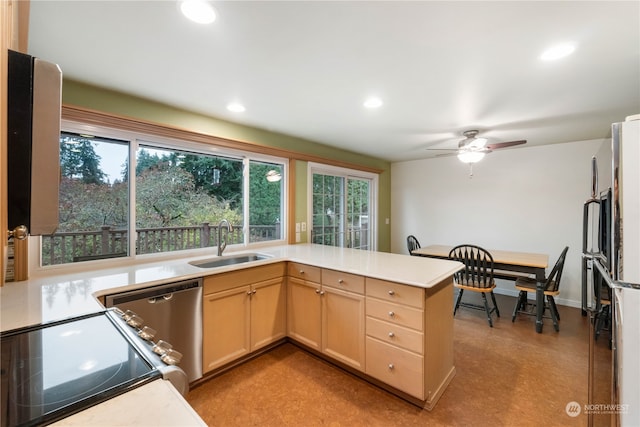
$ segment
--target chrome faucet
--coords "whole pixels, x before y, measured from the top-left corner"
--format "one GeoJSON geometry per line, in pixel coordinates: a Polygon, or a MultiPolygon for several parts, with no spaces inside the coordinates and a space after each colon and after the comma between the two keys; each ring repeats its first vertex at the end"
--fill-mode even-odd
{"type": "Polygon", "coordinates": [[[217,254],[218,256],[222,256],[223,252],[227,245],[227,240],[229,233],[233,231],[233,227],[226,219],[222,219],[218,225],[217,232],[218,251],[217,254]],[[226,231],[223,243],[222,239],[222,229],[225,225],[226,231]]]}

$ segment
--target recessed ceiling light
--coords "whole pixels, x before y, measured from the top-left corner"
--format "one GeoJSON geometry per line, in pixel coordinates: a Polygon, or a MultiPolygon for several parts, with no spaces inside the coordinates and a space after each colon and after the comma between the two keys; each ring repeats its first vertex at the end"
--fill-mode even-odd
{"type": "Polygon", "coordinates": [[[544,61],[551,61],[555,60],[560,59],[569,55],[575,51],[575,45],[570,43],[561,44],[553,46],[546,50],[541,54],[540,59],[544,61]]]}
{"type": "Polygon", "coordinates": [[[241,104],[236,102],[233,102],[229,104],[228,103],[227,108],[228,110],[234,112],[243,112],[245,111],[245,107],[241,104]]]}
{"type": "Polygon", "coordinates": [[[210,2],[205,0],[182,0],[180,3],[180,11],[189,19],[200,24],[209,24],[215,21],[216,17],[216,14],[214,9],[210,2]]]}
{"type": "Polygon", "coordinates": [[[364,106],[365,107],[369,109],[373,109],[381,107],[383,103],[381,99],[376,97],[370,97],[365,100],[363,104],[364,106]]]}

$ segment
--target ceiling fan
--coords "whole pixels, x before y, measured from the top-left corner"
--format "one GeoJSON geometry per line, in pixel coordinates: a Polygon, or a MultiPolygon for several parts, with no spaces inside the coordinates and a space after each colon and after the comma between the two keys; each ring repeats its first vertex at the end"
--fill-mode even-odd
{"type": "MultiPolygon", "coordinates": [[[[466,138],[458,142],[458,149],[428,149],[428,150],[451,151],[456,152],[458,158],[461,162],[471,164],[480,161],[486,154],[491,152],[494,150],[525,144],[527,140],[520,140],[497,143],[488,143],[487,138],[477,137],[479,130],[469,130],[462,133],[466,138]]],[[[438,156],[445,156],[455,154],[453,153],[439,154],[438,156]]]]}

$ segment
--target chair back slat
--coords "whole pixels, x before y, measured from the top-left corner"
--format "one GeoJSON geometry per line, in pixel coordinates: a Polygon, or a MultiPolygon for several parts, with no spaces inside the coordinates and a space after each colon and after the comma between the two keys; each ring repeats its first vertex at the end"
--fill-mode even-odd
{"type": "Polygon", "coordinates": [[[413,235],[409,235],[407,238],[407,247],[410,255],[411,253],[412,255],[412,251],[421,247],[419,242],[417,238],[413,235]]]}
{"type": "Polygon", "coordinates": [[[547,278],[545,284],[545,291],[549,291],[554,292],[558,291],[566,257],[569,248],[567,245],[564,249],[555,264],[551,272],[547,278]]]}
{"type": "Polygon", "coordinates": [[[493,286],[494,280],[493,274],[494,274],[493,258],[488,251],[478,246],[469,244],[455,246],[449,253],[449,258],[460,262],[464,264],[464,268],[453,275],[458,284],[478,288],[489,288],[493,286]]]}

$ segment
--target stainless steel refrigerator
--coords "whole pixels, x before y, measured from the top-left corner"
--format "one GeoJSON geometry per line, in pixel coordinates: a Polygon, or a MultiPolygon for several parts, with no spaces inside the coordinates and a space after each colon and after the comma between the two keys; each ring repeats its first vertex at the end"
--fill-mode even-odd
{"type": "Polygon", "coordinates": [[[640,426],[640,308],[640,115],[629,116],[624,122],[613,124],[611,141],[606,142],[592,160],[591,197],[585,202],[583,216],[582,295],[583,314],[590,316],[589,369],[589,402],[582,407],[588,417],[589,426],[640,426]]]}

